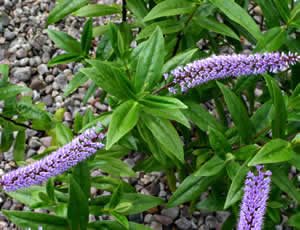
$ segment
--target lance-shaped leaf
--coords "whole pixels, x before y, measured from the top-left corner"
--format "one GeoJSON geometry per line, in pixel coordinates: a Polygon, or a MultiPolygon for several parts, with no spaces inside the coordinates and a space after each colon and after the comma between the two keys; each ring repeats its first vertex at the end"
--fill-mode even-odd
{"type": "Polygon", "coordinates": [[[114,63],[105,62],[97,60],[88,60],[86,61],[94,67],[92,68],[84,68],[79,70],[91,79],[99,86],[109,93],[123,100],[127,98],[135,98],[135,94],[127,77],[125,73],[121,70],[119,66],[112,64],[114,63]]]}
{"type": "Polygon", "coordinates": [[[249,163],[250,164],[247,165],[252,166],[260,164],[273,163],[281,162],[290,160],[294,154],[294,152],[290,143],[284,140],[280,139],[274,139],[269,142],[263,146],[263,147],[254,157],[249,163]]]}
{"type": "Polygon", "coordinates": [[[88,55],[92,44],[93,26],[93,21],[91,17],[86,23],[84,26],[81,38],[81,49],[84,54],[84,55],[88,55]]]}
{"type": "Polygon", "coordinates": [[[139,55],[135,79],[135,87],[138,92],[147,90],[152,88],[162,77],[161,73],[164,61],[165,50],[164,39],[161,31],[158,26],[155,31],[154,31],[144,47],[143,51],[139,55]]]}
{"type": "Polygon", "coordinates": [[[114,14],[121,13],[121,8],[117,6],[120,6],[118,5],[110,6],[103,4],[89,4],[91,5],[87,5],[81,8],[77,11],[76,11],[74,15],[76,16],[85,17],[90,17],[103,16],[110,15],[114,14]]]}
{"type": "Polygon", "coordinates": [[[82,7],[92,0],[65,0],[61,2],[52,10],[47,19],[47,25],[54,23],[62,19],[66,16],[74,12],[82,7]]]}
{"type": "Polygon", "coordinates": [[[141,104],[151,108],[164,109],[184,109],[189,108],[179,100],[175,98],[171,97],[161,96],[156,96],[148,95],[139,101],[140,103],[141,104]]]}
{"type": "Polygon", "coordinates": [[[111,122],[109,126],[108,134],[107,139],[106,149],[110,149],[114,143],[115,143],[132,129],[136,125],[139,118],[140,112],[140,106],[137,102],[132,100],[128,100],[119,106],[113,113],[111,122]]]}
{"type": "Polygon", "coordinates": [[[3,87],[1,87],[0,90],[0,100],[5,100],[16,95],[17,95],[22,92],[27,92],[32,90],[29,88],[24,87],[12,84],[10,84],[3,87]]]}

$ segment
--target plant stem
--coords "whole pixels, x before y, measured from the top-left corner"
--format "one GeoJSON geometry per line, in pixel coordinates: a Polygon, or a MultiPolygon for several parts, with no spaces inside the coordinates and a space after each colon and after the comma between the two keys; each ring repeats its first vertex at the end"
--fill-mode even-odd
{"type": "Polygon", "coordinates": [[[9,122],[13,123],[15,125],[23,127],[28,129],[32,129],[33,130],[31,127],[25,124],[21,123],[19,123],[15,121],[10,118],[4,116],[0,114],[0,118],[2,118],[9,122]]]}
{"type": "MultiPolygon", "coordinates": [[[[182,38],[183,33],[181,30],[177,35],[177,40],[172,56],[175,56],[178,50],[180,43],[180,42],[182,38]]],[[[191,13],[187,19],[184,23],[184,27],[187,26],[187,25],[190,21],[196,12],[197,8],[195,8],[192,13],[191,13]]]]}
{"type": "Polygon", "coordinates": [[[126,0],[122,0],[122,22],[126,22],[127,15],[127,11],[126,6],[127,5],[126,0]]]}
{"type": "Polygon", "coordinates": [[[172,82],[170,83],[169,83],[164,86],[158,90],[152,93],[152,95],[158,94],[158,93],[167,88],[175,84],[176,83],[172,82]]]}

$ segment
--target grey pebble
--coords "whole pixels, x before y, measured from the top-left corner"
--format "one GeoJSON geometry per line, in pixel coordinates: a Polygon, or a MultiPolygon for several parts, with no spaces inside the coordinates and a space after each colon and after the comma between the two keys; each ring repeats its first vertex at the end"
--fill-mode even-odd
{"type": "Polygon", "coordinates": [[[179,218],[179,219],[175,221],[176,226],[181,230],[189,230],[192,226],[192,225],[191,221],[184,217],[183,217],[179,218]]]}
{"type": "Polygon", "coordinates": [[[16,34],[15,33],[10,31],[11,30],[6,29],[4,33],[4,38],[5,36],[6,40],[10,41],[14,39],[16,36],[16,34]]]}
{"type": "Polygon", "coordinates": [[[51,144],[52,137],[50,136],[46,136],[48,137],[44,137],[40,138],[41,143],[46,147],[49,147],[51,144]]]}
{"type": "Polygon", "coordinates": [[[30,88],[34,89],[39,90],[45,87],[45,83],[39,79],[35,78],[37,79],[33,79],[30,85],[30,88]]]}
{"type": "Polygon", "coordinates": [[[26,57],[27,55],[27,51],[25,49],[21,48],[22,49],[18,49],[16,52],[16,55],[18,59],[21,59],[26,57]]]}
{"type": "Polygon", "coordinates": [[[211,216],[207,216],[205,220],[205,224],[211,229],[216,228],[218,222],[216,218],[217,217],[211,216]]]}
{"type": "Polygon", "coordinates": [[[154,221],[154,222],[151,223],[150,228],[154,230],[163,230],[163,228],[162,224],[159,223],[154,221]]]}
{"type": "Polygon", "coordinates": [[[41,146],[41,143],[39,142],[39,138],[35,137],[32,137],[29,141],[29,142],[28,144],[30,148],[37,149],[41,146]]]}
{"type": "Polygon", "coordinates": [[[175,207],[171,208],[162,210],[162,215],[167,216],[171,218],[173,220],[177,218],[179,214],[179,207],[175,207]]]}
{"type": "Polygon", "coordinates": [[[37,70],[40,75],[44,75],[44,74],[49,72],[48,68],[46,64],[40,64],[37,68],[37,70]]]}
{"type": "Polygon", "coordinates": [[[160,223],[165,226],[167,226],[171,225],[173,221],[172,218],[171,218],[167,216],[159,215],[155,215],[154,214],[153,219],[159,223],[160,223]]]}
{"type": "Polygon", "coordinates": [[[146,214],[144,218],[144,222],[146,223],[150,223],[152,221],[153,217],[153,215],[151,214],[146,214]]]}
{"type": "Polygon", "coordinates": [[[29,149],[26,154],[27,158],[31,158],[33,156],[37,154],[37,151],[33,149],[29,149]]]}
{"type": "Polygon", "coordinates": [[[20,81],[26,81],[30,79],[31,77],[31,68],[29,67],[18,67],[20,68],[16,68],[15,72],[13,74],[14,77],[20,81]]]}
{"type": "Polygon", "coordinates": [[[0,16],[0,26],[5,27],[9,25],[9,22],[10,20],[8,15],[4,13],[1,13],[0,16]]]}
{"type": "MultiPolygon", "coordinates": [[[[66,76],[62,73],[60,74],[55,78],[55,82],[57,86],[57,89],[64,89],[66,86],[68,82],[66,76]]],[[[55,89],[54,85],[53,86],[55,89]]]]}
{"type": "Polygon", "coordinates": [[[4,152],[4,159],[7,161],[12,161],[13,159],[13,152],[11,151],[6,151],[8,152],[4,152]]]}

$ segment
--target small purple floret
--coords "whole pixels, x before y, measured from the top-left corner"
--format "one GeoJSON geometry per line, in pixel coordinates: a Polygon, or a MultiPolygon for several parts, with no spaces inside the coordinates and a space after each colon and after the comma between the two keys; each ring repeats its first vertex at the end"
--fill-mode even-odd
{"type": "MultiPolygon", "coordinates": [[[[46,157],[29,165],[10,172],[2,176],[0,183],[3,187],[5,191],[14,191],[47,181],[48,179],[64,172],[71,168],[80,162],[85,160],[95,153],[100,149],[104,147],[104,144],[100,142],[103,139],[104,135],[103,133],[97,133],[95,127],[87,130],[69,143],[46,157]]],[[[97,128],[102,128],[99,123],[97,128]]]]}
{"type": "MultiPolygon", "coordinates": [[[[262,74],[268,72],[274,73],[288,69],[289,65],[294,65],[300,58],[296,53],[290,53],[286,54],[277,52],[275,53],[251,54],[252,55],[240,54],[215,56],[200,60],[197,60],[184,66],[179,66],[170,72],[174,77],[173,83],[180,86],[183,93],[188,89],[207,82],[213,80],[221,79],[229,77],[235,77],[254,74],[262,74]]],[[[176,91],[172,88],[169,92],[176,93],[176,91]]]]}
{"type": "Polygon", "coordinates": [[[256,166],[259,175],[255,175],[251,172],[252,171],[248,172],[247,178],[245,182],[244,194],[241,207],[239,223],[238,224],[238,230],[261,230],[263,223],[263,217],[265,213],[266,207],[266,203],[268,199],[268,195],[270,191],[270,184],[271,180],[270,177],[272,174],[270,171],[262,172],[263,166],[256,166]]]}

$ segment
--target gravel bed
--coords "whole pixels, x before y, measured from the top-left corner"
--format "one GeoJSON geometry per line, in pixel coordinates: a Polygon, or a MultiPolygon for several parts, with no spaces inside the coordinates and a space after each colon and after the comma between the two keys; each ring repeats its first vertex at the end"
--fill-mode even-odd
{"type": "MultiPolygon", "coordinates": [[[[59,108],[67,108],[64,117],[64,123],[70,126],[77,112],[84,114],[90,107],[94,113],[100,113],[110,109],[106,104],[101,104],[95,100],[102,93],[100,88],[89,101],[87,105],[83,105],[83,99],[90,84],[90,81],[66,98],[62,98],[63,91],[81,65],[77,64],[70,64],[48,67],[47,62],[56,55],[62,53],[47,36],[46,29],[46,20],[49,13],[55,6],[55,0],[0,0],[0,64],[10,64],[10,82],[32,88],[33,92],[25,94],[32,96],[34,101],[43,101],[46,105],[47,111],[54,112],[59,108]]],[[[229,213],[225,212],[196,211],[191,214],[188,206],[184,205],[165,210],[162,205],[141,214],[129,215],[129,220],[134,222],[143,223],[155,230],[188,230],[197,229],[202,230],[219,229],[229,213]]],[[[142,194],[150,194],[167,200],[172,195],[168,188],[165,174],[160,172],[146,174],[137,172],[138,177],[127,180],[142,194]]],[[[43,133],[32,130],[27,130],[26,159],[41,153],[50,145],[51,137],[43,136],[43,133]]],[[[70,16],[60,22],[48,28],[62,30],[79,39],[85,19],[70,16]]],[[[28,207],[0,192],[0,208],[11,210],[29,210],[28,207]]],[[[12,148],[8,151],[0,155],[0,176],[16,167],[13,157],[12,148]]],[[[7,230],[19,229],[13,224],[0,211],[0,229],[7,230]]],[[[138,154],[132,153],[123,161],[132,167],[142,156],[138,154]]],[[[102,24],[111,18],[102,16],[95,24],[102,24]]],[[[101,0],[102,3],[109,4],[117,1],[109,0],[101,0]]],[[[94,171],[94,175],[104,175],[98,171],[94,171]]],[[[92,189],[92,194],[96,195],[99,191],[92,189]]],[[[110,216],[103,216],[102,219],[110,219],[110,216]]],[[[90,216],[90,220],[95,220],[95,216],[90,216]]],[[[286,229],[278,226],[277,230],[286,229]]],[[[35,210],[40,213],[46,210],[35,210]]],[[[211,107],[208,103],[207,108],[211,107]]]]}

